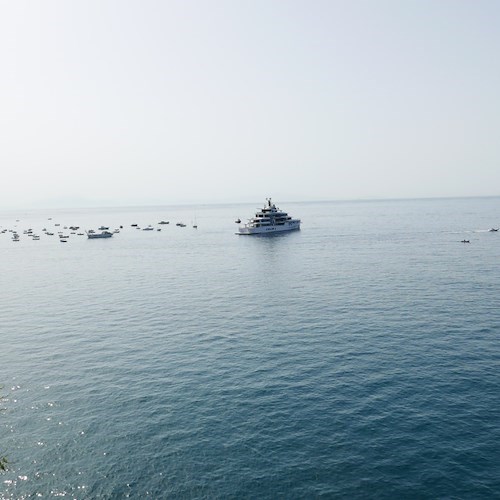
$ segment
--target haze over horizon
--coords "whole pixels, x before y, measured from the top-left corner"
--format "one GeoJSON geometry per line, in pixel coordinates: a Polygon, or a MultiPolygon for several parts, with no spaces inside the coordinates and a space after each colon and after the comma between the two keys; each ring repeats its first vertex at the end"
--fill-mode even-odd
{"type": "Polygon", "coordinates": [[[21,0],[14,2],[0,1],[0,59],[2,63],[0,133],[0,179],[3,185],[0,208],[246,202],[261,202],[266,196],[291,201],[486,196],[500,195],[500,154],[498,146],[500,69],[498,59],[500,48],[500,3],[492,1],[406,1],[258,1],[247,3],[216,0],[210,2],[105,0],[76,1],[50,0],[38,3],[21,0]]]}

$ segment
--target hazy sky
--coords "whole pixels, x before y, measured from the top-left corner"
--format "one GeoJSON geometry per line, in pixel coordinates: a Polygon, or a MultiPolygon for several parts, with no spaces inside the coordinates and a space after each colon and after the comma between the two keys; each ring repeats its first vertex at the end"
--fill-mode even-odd
{"type": "Polygon", "coordinates": [[[164,204],[187,202],[263,201],[268,195],[283,201],[295,200],[500,195],[500,1],[465,0],[280,1],[266,0],[115,0],[0,0],[0,207],[105,204],[164,204]]]}

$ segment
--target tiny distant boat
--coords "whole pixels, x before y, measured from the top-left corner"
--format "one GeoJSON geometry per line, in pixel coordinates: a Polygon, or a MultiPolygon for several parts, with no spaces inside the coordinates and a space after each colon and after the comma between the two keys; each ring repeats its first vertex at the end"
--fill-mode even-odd
{"type": "Polygon", "coordinates": [[[97,229],[101,231],[105,231],[109,230],[109,227],[101,226],[97,229]]]}
{"type": "Polygon", "coordinates": [[[60,234],[59,237],[60,238],[64,239],[68,239],[69,237],[68,235],[64,235],[60,234]]]}
{"type": "Polygon", "coordinates": [[[463,243],[470,243],[470,240],[464,240],[466,239],[460,241],[463,243]]]}
{"type": "Polygon", "coordinates": [[[46,235],[52,236],[55,234],[51,232],[46,232],[46,235]]]}
{"type": "Polygon", "coordinates": [[[160,232],[161,230],[161,228],[157,228],[157,231],[160,232]]]}
{"type": "Polygon", "coordinates": [[[489,232],[498,232],[499,230],[499,228],[493,228],[489,229],[489,232]]]}
{"type": "Polygon", "coordinates": [[[282,211],[272,203],[271,198],[267,198],[264,208],[257,212],[253,218],[249,219],[249,222],[238,228],[238,234],[243,235],[262,234],[266,234],[296,230],[300,229],[300,219],[294,219],[285,212],[282,211]]]}
{"type": "Polygon", "coordinates": [[[65,239],[60,239],[59,241],[62,243],[66,243],[68,241],[65,239]]]}
{"type": "Polygon", "coordinates": [[[60,226],[60,224],[58,223],[53,224],[56,226],[60,226]]]}
{"type": "Polygon", "coordinates": [[[239,218],[235,220],[235,223],[240,224],[241,223],[241,219],[239,218]]]}
{"type": "Polygon", "coordinates": [[[109,238],[113,236],[113,233],[112,233],[108,231],[103,231],[100,233],[98,233],[89,231],[88,230],[87,235],[89,239],[94,239],[109,238]]]}
{"type": "Polygon", "coordinates": [[[165,221],[163,220],[158,223],[158,224],[162,225],[169,224],[169,221],[165,221]]]}
{"type": "Polygon", "coordinates": [[[12,239],[14,241],[19,241],[19,239],[20,239],[18,234],[16,233],[14,233],[12,239]]]}
{"type": "Polygon", "coordinates": [[[118,229],[116,229],[112,232],[115,234],[120,233],[120,230],[118,229]]]}
{"type": "Polygon", "coordinates": [[[82,236],[85,234],[83,233],[77,233],[78,236],[82,236]]]}
{"type": "Polygon", "coordinates": [[[40,236],[37,235],[33,235],[32,238],[34,240],[40,240],[40,236]]]}
{"type": "Polygon", "coordinates": [[[181,227],[186,227],[186,224],[182,223],[176,223],[176,226],[181,227]]]}
{"type": "Polygon", "coordinates": [[[139,225],[137,224],[131,224],[131,227],[136,227],[139,225]]]}
{"type": "Polygon", "coordinates": [[[142,229],[144,231],[153,231],[154,229],[153,227],[149,226],[142,229]]]}

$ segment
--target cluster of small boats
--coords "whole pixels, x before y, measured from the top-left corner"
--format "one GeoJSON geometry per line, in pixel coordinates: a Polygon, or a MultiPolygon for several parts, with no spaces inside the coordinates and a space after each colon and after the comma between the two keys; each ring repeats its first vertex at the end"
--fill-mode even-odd
{"type": "MultiPolygon", "coordinates": [[[[56,231],[60,242],[66,244],[71,235],[82,236],[86,235],[88,239],[97,239],[110,238],[115,234],[119,233],[123,228],[123,224],[111,231],[109,226],[102,225],[95,230],[91,229],[81,233],[80,226],[70,225],[72,226],[63,226],[63,230],[56,231]]],[[[18,229],[10,229],[4,228],[0,230],[0,234],[12,233],[12,241],[17,242],[21,239],[18,229]]],[[[162,231],[161,227],[155,227],[150,224],[142,228],[137,224],[133,223],[130,227],[144,231],[162,231]]],[[[37,234],[30,228],[23,230],[22,234],[27,237],[35,241],[40,240],[40,235],[37,234]]],[[[50,231],[44,227],[41,232],[46,236],[55,236],[55,232],[50,231]]],[[[168,225],[169,221],[162,220],[157,224],[160,226],[168,225]]],[[[180,222],[175,225],[181,227],[186,227],[186,224],[180,222]]],[[[54,223],[54,227],[59,229],[61,225],[60,223],[54,223]]],[[[192,227],[196,229],[198,227],[195,222],[192,227]]],[[[47,219],[52,221],[52,218],[47,219]]],[[[16,222],[20,222],[18,219],[16,222]]]]}
{"type": "MultiPolygon", "coordinates": [[[[20,236],[19,232],[15,229],[2,229],[0,233],[1,234],[8,232],[12,233],[12,241],[16,242],[20,241],[20,236]]],[[[36,234],[30,227],[29,229],[23,230],[23,235],[28,237],[35,241],[40,240],[40,235],[36,234]]],[[[70,236],[62,231],[58,231],[59,241],[65,243],[70,236]]],[[[69,228],[65,226],[64,229],[70,229],[75,230],[70,233],[75,234],[79,236],[84,236],[84,233],[76,232],[80,227],[72,226],[69,228]]],[[[43,227],[42,233],[47,236],[55,236],[55,233],[43,227]]],[[[60,224],[55,224],[56,226],[60,226],[60,224]]]]}

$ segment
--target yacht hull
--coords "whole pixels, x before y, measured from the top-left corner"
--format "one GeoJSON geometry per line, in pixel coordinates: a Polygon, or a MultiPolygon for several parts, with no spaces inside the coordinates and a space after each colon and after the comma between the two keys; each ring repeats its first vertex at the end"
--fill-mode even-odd
{"type": "Polygon", "coordinates": [[[259,235],[266,234],[270,234],[280,232],[287,232],[301,229],[300,228],[300,221],[291,221],[282,225],[274,225],[257,227],[253,227],[243,226],[238,228],[238,233],[234,234],[245,235],[253,235],[257,234],[259,235]]]}
{"type": "Polygon", "coordinates": [[[104,232],[102,233],[88,233],[87,235],[89,239],[96,239],[109,238],[113,236],[113,234],[108,232],[104,232]]]}

